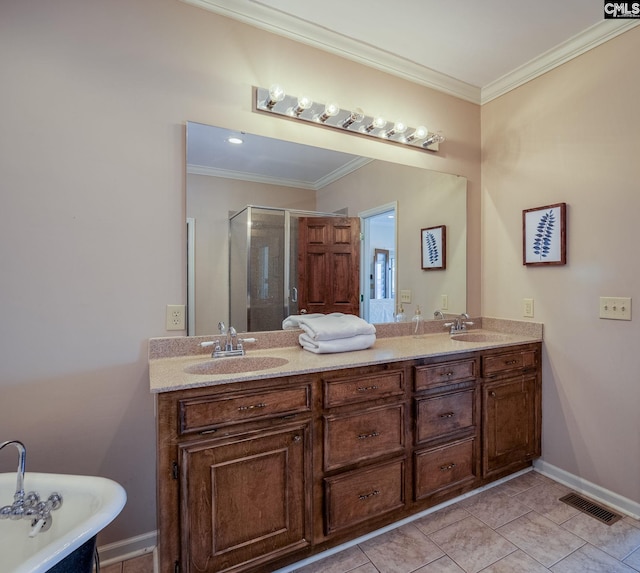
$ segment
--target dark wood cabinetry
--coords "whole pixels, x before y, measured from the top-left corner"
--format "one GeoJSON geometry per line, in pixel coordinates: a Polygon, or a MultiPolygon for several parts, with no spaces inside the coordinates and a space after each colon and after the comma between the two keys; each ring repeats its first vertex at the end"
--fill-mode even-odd
{"type": "Polygon", "coordinates": [[[501,348],[363,367],[174,391],[158,394],[158,493],[160,573],[257,573],[275,569],[398,520],[525,467],[540,453],[540,343],[501,348]]]}

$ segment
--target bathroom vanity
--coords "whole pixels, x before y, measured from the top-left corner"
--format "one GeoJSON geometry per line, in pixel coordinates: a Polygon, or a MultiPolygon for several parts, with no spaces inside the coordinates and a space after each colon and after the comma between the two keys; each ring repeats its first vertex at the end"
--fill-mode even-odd
{"type": "Polygon", "coordinates": [[[539,334],[506,334],[497,342],[457,342],[445,334],[380,338],[371,350],[332,355],[315,355],[295,347],[256,350],[252,355],[286,358],[286,364],[260,372],[225,374],[188,374],[194,363],[210,360],[206,355],[150,358],[151,387],[157,398],[159,552],[161,573],[271,571],[404,518],[529,466],[540,453],[541,399],[541,326],[539,334]]]}

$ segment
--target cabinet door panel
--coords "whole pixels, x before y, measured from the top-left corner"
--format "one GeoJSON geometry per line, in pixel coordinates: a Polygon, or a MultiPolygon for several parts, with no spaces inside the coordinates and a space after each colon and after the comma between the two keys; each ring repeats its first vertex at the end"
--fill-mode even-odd
{"type": "Polygon", "coordinates": [[[325,416],[325,435],[324,462],[325,470],[335,469],[351,464],[396,452],[402,451],[404,446],[404,405],[394,405],[381,408],[370,408],[356,414],[331,416],[325,416]]]}
{"type": "Polygon", "coordinates": [[[483,405],[484,413],[484,450],[483,461],[485,475],[499,469],[531,459],[539,454],[539,398],[537,394],[537,378],[535,374],[526,374],[499,382],[489,383],[485,385],[483,405]]]}
{"type": "Polygon", "coordinates": [[[274,558],[281,552],[308,545],[308,522],[305,507],[305,485],[307,478],[305,451],[309,428],[305,425],[296,428],[270,432],[260,435],[240,436],[232,441],[218,442],[202,442],[181,447],[181,532],[185,571],[218,572],[245,562],[249,563],[267,556],[274,558]]]}

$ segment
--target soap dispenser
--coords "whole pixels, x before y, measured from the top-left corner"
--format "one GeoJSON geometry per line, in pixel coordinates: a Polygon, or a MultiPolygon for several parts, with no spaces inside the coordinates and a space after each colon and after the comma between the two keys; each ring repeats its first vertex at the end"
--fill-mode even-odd
{"type": "Polygon", "coordinates": [[[404,322],[406,317],[405,316],[404,309],[401,303],[398,308],[398,311],[395,316],[395,322],[404,322]]]}
{"type": "Polygon", "coordinates": [[[414,335],[421,333],[421,328],[424,320],[421,313],[420,307],[421,306],[417,305],[414,316],[413,315],[412,322],[414,325],[414,335]]]}

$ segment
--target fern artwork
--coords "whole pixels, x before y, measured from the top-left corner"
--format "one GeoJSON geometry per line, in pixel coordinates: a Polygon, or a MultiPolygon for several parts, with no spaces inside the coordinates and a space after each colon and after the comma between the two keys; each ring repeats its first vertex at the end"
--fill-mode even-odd
{"type": "Polygon", "coordinates": [[[425,228],[421,230],[421,246],[422,270],[442,270],[446,268],[446,226],[442,225],[433,227],[425,228]]]}
{"type": "Polygon", "coordinates": [[[523,211],[523,265],[536,265],[553,264],[560,265],[566,263],[565,229],[566,225],[566,203],[561,203],[527,210],[523,211]]]}

